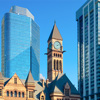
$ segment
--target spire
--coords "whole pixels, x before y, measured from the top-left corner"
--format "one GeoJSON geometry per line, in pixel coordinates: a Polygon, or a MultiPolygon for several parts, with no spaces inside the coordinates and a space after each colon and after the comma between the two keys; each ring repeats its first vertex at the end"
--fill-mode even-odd
{"type": "Polygon", "coordinates": [[[34,83],[34,81],[33,77],[31,73],[31,72],[30,70],[25,83],[34,83]]]}
{"type": "Polygon", "coordinates": [[[54,20],[54,25],[50,35],[48,41],[52,39],[56,39],[63,40],[59,31],[56,25],[56,22],[54,20]]]}
{"type": "Polygon", "coordinates": [[[0,80],[3,80],[3,77],[1,71],[0,74],[0,80]]]}

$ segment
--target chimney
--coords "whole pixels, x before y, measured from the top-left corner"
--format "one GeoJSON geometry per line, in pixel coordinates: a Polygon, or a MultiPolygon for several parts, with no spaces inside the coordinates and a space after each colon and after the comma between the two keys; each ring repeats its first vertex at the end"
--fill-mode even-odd
{"type": "Polygon", "coordinates": [[[44,88],[44,79],[42,79],[42,85],[44,88]]]}
{"type": "Polygon", "coordinates": [[[47,88],[48,86],[49,78],[48,80],[47,78],[46,83],[47,88]]]}

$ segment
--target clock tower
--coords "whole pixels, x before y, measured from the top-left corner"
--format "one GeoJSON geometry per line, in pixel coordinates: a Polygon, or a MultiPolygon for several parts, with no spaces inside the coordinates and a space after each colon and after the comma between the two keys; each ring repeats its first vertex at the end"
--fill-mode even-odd
{"type": "Polygon", "coordinates": [[[52,30],[48,40],[47,56],[48,58],[47,57],[48,62],[47,60],[48,65],[46,66],[48,66],[47,71],[47,76],[50,82],[54,80],[59,73],[63,73],[63,47],[62,42],[63,40],[58,29],[56,25],[56,23],[55,23],[52,30]]]}

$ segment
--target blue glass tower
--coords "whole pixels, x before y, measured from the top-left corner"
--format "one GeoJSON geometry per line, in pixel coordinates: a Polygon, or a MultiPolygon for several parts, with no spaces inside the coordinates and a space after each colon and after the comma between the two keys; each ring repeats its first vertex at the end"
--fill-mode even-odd
{"type": "Polygon", "coordinates": [[[2,68],[1,68],[3,76],[10,78],[10,77],[14,75],[14,73],[17,73],[18,77],[22,79],[26,79],[26,78],[28,74],[29,70],[31,70],[31,72],[35,80],[39,80],[39,76],[40,58],[40,34],[39,29],[40,29],[38,25],[34,22],[34,17],[28,10],[28,9],[16,6],[12,6],[14,7],[11,7],[10,12],[5,14],[2,20],[2,54],[2,68]]]}

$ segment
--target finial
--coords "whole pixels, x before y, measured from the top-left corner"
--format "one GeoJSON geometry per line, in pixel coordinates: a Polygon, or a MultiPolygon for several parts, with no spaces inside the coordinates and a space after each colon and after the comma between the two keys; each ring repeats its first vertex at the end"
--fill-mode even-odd
{"type": "Polygon", "coordinates": [[[56,21],[54,19],[54,24],[56,24],[56,21]]]}

